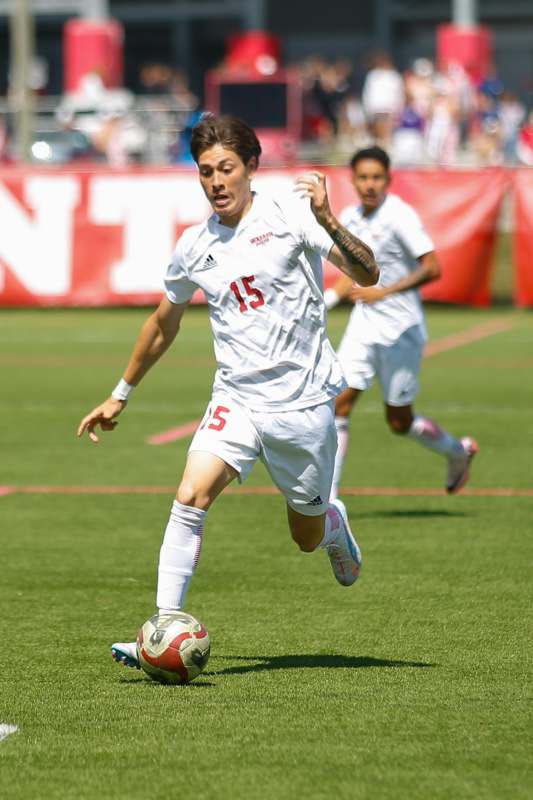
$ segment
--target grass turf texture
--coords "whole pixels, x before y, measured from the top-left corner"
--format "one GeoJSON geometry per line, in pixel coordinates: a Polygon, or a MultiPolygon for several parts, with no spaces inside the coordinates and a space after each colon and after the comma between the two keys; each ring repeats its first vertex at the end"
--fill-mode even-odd
{"type": "MultiPolygon", "coordinates": [[[[285,798],[527,798],[531,787],[530,651],[526,618],[531,605],[532,497],[345,497],[349,513],[364,553],[362,580],[349,590],[336,585],[324,553],[303,557],[289,541],[282,498],[226,495],[210,511],[203,555],[186,606],[208,626],[213,642],[212,656],[204,674],[188,687],[164,687],[110,662],[109,643],[131,636],[153,609],[157,555],[172,496],[9,495],[0,499],[3,576],[0,592],[4,637],[0,691],[0,722],[16,724],[21,730],[0,743],[0,791],[3,798],[177,797],[192,791],[197,800],[285,798]]],[[[209,329],[204,309],[188,311],[178,341],[136,393],[116,432],[96,448],[73,437],[79,418],[106,395],[117,380],[145,311],[11,311],[0,316],[2,485],[172,485],[178,480],[189,439],[157,448],[144,444],[145,436],[200,417],[208,398],[213,368],[209,329]]],[[[531,488],[532,317],[528,313],[430,308],[428,315],[432,341],[502,316],[514,324],[509,331],[430,358],[423,367],[419,408],[459,435],[475,435],[481,447],[470,486],[531,488]]],[[[371,389],[353,414],[353,444],[345,469],[346,486],[441,487],[445,462],[411,442],[392,437],[385,427],[379,391],[371,389]]],[[[349,313],[343,307],[330,314],[331,338],[336,344],[349,313]]],[[[247,485],[267,485],[266,472],[258,465],[247,485]]]]}

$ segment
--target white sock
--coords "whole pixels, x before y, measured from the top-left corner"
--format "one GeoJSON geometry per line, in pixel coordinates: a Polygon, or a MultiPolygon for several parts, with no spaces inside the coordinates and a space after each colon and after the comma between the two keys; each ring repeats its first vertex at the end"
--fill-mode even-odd
{"type": "Polygon", "coordinates": [[[335,499],[338,495],[339,486],[343,468],[344,460],[348,449],[349,435],[349,417],[335,417],[335,425],[337,432],[338,443],[334,468],[330,499],[335,499]]]}
{"type": "Polygon", "coordinates": [[[201,549],[206,511],[192,507],[183,505],[174,500],[160,552],[158,572],[157,601],[157,606],[160,612],[176,611],[182,608],[190,581],[198,562],[201,549]]]}
{"type": "Polygon", "coordinates": [[[448,457],[458,456],[464,453],[464,449],[460,441],[445,431],[433,420],[420,416],[415,416],[412,424],[407,434],[409,437],[414,439],[424,446],[440,453],[448,457]]]}
{"type": "Polygon", "coordinates": [[[324,536],[319,546],[321,549],[333,543],[342,532],[343,531],[344,523],[342,516],[336,507],[330,503],[326,511],[324,536]]]}

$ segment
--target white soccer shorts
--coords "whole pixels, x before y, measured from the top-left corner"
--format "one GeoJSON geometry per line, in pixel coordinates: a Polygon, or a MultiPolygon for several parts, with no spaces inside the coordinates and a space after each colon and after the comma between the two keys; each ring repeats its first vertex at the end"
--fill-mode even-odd
{"type": "Polygon", "coordinates": [[[333,400],[305,409],[274,413],[254,412],[246,409],[226,394],[216,392],[210,403],[188,451],[204,451],[216,455],[237,471],[240,483],[246,479],[258,457],[264,463],[274,483],[285,497],[290,507],[304,515],[315,516],[326,512],[330,493],[337,443],[333,400]]]}
{"type": "Polygon", "coordinates": [[[384,402],[389,405],[399,407],[411,405],[419,392],[419,372],[425,344],[424,334],[420,326],[416,325],[404,331],[392,345],[362,343],[354,337],[354,332],[348,328],[340,344],[337,355],[349,387],[366,391],[371,385],[376,374],[380,383],[384,402]]]}

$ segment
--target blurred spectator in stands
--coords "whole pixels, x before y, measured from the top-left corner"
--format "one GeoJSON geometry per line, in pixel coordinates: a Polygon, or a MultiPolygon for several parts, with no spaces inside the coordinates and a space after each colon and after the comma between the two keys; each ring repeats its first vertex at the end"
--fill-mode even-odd
{"type": "Polygon", "coordinates": [[[512,164],[516,163],[517,158],[517,154],[516,150],[519,132],[526,116],[526,109],[517,96],[512,92],[504,90],[500,97],[499,112],[503,143],[502,143],[504,159],[506,163],[512,164]]]}
{"type": "Polygon", "coordinates": [[[177,106],[185,111],[187,116],[198,108],[199,103],[199,99],[191,90],[188,77],[184,71],[180,69],[173,69],[170,82],[170,93],[177,106]]]}
{"type": "Polygon", "coordinates": [[[331,141],[333,133],[331,121],[328,117],[328,111],[324,109],[321,86],[321,76],[326,72],[328,65],[325,59],[318,55],[311,55],[302,62],[299,66],[303,92],[303,140],[331,141]]]}
{"type": "Polygon", "coordinates": [[[497,165],[503,163],[503,131],[497,101],[491,94],[479,91],[477,95],[477,109],[472,118],[470,137],[471,144],[478,161],[481,165],[497,165]]]}
{"type": "Polygon", "coordinates": [[[402,77],[395,67],[389,55],[384,52],[378,52],[371,58],[370,68],[365,77],[362,93],[362,103],[369,127],[369,131],[375,142],[387,149],[391,144],[392,134],[404,108],[404,83],[402,77]]]}
{"type": "Polygon", "coordinates": [[[391,152],[391,159],[395,165],[417,165],[422,164],[426,160],[424,130],[425,126],[424,120],[408,99],[408,103],[403,110],[399,123],[393,134],[391,152]]]}
{"type": "Polygon", "coordinates": [[[91,138],[92,144],[96,151],[102,154],[109,165],[118,168],[122,168],[142,160],[142,156],[146,143],[147,134],[145,129],[139,125],[134,115],[121,108],[109,108],[98,115],[98,126],[91,138]]]}
{"type": "Polygon", "coordinates": [[[488,96],[495,102],[498,102],[504,90],[503,82],[501,80],[498,76],[496,68],[494,64],[491,64],[486,75],[481,82],[478,88],[479,92],[488,96]]]}
{"type": "Polygon", "coordinates": [[[8,128],[6,119],[0,115],[0,163],[7,163],[11,160],[9,156],[8,149],[8,128]]]}
{"type": "Polygon", "coordinates": [[[405,72],[404,77],[406,98],[410,108],[423,120],[425,126],[430,118],[435,92],[435,87],[434,83],[435,71],[433,62],[427,58],[418,58],[413,61],[410,69],[405,72]]]}
{"type": "Polygon", "coordinates": [[[350,92],[343,99],[338,110],[338,130],[337,141],[339,146],[343,149],[351,152],[364,146],[371,143],[366,124],[366,119],[360,98],[354,92],[350,92]]]}
{"type": "Polygon", "coordinates": [[[202,115],[202,111],[192,111],[188,116],[182,128],[179,132],[176,141],[170,148],[170,159],[172,163],[178,163],[184,165],[194,166],[195,162],[190,151],[190,145],[193,128],[201,119],[202,115]]]}
{"type": "Polygon", "coordinates": [[[139,90],[142,95],[152,95],[156,96],[167,95],[171,94],[172,70],[168,65],[157,63],[146,63],[141,66],[139,74],[139,90]]]}
{"type": "Polygon", "coordinates": [[[117,167],[124,167],[128,165],[129,161],[129,156],[123,135],[123,120],[124,114],[120,111],[111,111],[98,116],[98,127],[93,133],[91,140],[93,146],[98,153],[104,156],[106,161],[110,166],[117,167]]]}
{"type": "Polygon", "coordinates": [[[458,154],[461,137],[461,123],[467,114],[468,93],[470,84],[463,69],[458,65],[450,64],[444,72],[436,73],[434,77],[434,94],[430,117],[426,129],[426,147],[429,158],[434,162],[441,165],[451,166],[458,163],[458,154]]]}
{"type": "Polygon", "coordinates": [[[516,153],[520,162],[528,166],[533,166],[533,110],[530,110],[527,119],[519,131],[516,148],[516,153]]]}

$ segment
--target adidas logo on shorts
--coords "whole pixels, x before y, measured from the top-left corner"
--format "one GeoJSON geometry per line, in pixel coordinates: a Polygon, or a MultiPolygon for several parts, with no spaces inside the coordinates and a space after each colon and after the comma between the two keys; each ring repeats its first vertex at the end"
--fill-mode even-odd
{"type": "Polygon", "coordinates": [[[308,506],[315,506],[322,505],[323,501],[320,495],[317,495],[314,499],[307,503],[308,506]]]}
{"type": "Polygon", "coordinates": [[[218,265],[216,261],[212,255],[208,254],[203,264],[203,267],[207,269],[217,267],[218,265]]]}

